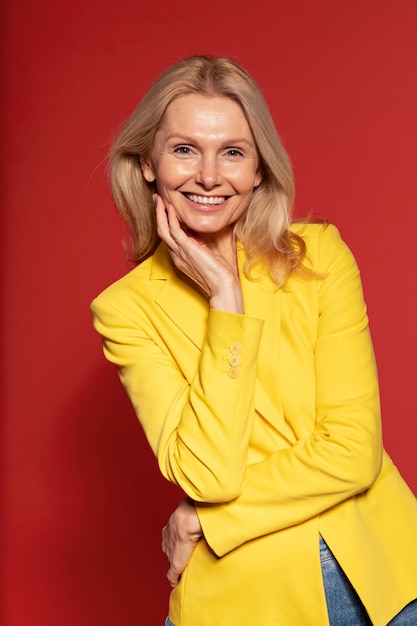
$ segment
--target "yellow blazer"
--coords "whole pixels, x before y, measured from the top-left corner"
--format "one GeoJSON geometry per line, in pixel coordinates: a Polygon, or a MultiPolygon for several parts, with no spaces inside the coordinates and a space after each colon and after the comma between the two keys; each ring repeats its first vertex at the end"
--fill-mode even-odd
{"type": "Polygon", "coordinates": [[[324,278],[291,278],[284,289],[277,290],[268,277],[261,275],[250,281],[243,274],[244,250],[237,251],[245,306],[245,316],[210,310],[207,301],[173,265],[163,243],[154,255],[103,292],[92,304],[95,327],[103,337],[105,356],[115,364],[165,478],[177,484],[195,501],[204,534],[171,597],[169,615],[175,626],[296,625],[319,626],[328,624],[319,557],[319,533],[325,539],[360,596],[374,625],[383,626],[417,595],[417,502],[382,447],[377,375],[359,274],[355,260],[334,226],[294,225],[307,243],[309,265],[324,278]]]}

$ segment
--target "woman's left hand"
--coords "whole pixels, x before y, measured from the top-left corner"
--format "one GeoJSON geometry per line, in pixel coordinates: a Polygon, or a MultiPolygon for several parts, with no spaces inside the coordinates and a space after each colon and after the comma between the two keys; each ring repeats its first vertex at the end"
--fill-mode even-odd
{"type": "Polygon", "coordinates": [[[175,266],[199,286],[208,299],[211,308],[240,314],[244,312],[242,292],[236,264],[236,253],[232,245],[227,251],[229,258],[211,249],[197,233],[192,233],[181,225],[173,205],[169,204],[165,205],[161,197],[157,193],[153,196],[155,203],[158,235],[166,244],[175,266]]]}
{"type": "Polygon", "coordinates": [[[188,499],[184,499],[179,505],[170,518],[167,524],[163,529],[162,534],[162,550],[167,555],[170,565],[167,575],[168,580],[173,589],[178,584],[180,577],[190,560],[194,550],[198,542],[203,535],[202,530],[196,510],[192,503],[188,499]]]}

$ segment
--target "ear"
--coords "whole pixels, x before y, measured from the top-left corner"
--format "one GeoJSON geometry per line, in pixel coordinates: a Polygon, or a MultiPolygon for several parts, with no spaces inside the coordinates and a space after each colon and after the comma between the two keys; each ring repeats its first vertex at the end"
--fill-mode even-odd
{"type": "Polygon", "coordinates": [[[144,177],[147,182],[151,183],[155,181],[156,177],[152,163],[148,160],[144,160],[140,159],[140,163],[142,171],[144,177]]]}
{"type": "Polygon", "coordinates": [[[258,187],[261,183],[263,179],[263,171],[259,168],[256,173],[255,175],[254,188],[258,187]]]}

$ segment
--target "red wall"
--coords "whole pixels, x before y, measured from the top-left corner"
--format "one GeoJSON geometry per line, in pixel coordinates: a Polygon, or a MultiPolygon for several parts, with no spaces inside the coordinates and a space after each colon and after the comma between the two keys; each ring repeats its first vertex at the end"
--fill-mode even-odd
{"type": "Polygon", "coordinates": [[[123,233],[107,192],[104,160],[116,126],[129,114],[156,74],[181,56],[202,52],[233,55],[250,70],[262,86],[294,164],[298,190],[297,213],[315,210],[338,225],[361,265],[380,373],[386,445],[413,489],[417,492],[415,461],[417,390],[416,378],[415,243],[417,204],[415,160],[417,137],[417,3],[413,0],[355,0],[343,4],[331,0],[246,3],[242,0],[214,0],[202,6],[190,0],[141,3],[127,0],[74,0],[67,4],[48,0],[4,0],[1,41],[3,61],[2,162],[1,174],[4,296],[3,315],[3,511],[3,625],[8,626],[111,626],[162,625],[170,589],[165,580],[166,562],[160,551],[160,531],[180,493],[160,478],[114,370],[102,358],[100,343],[91,326],[88,303],[99,291],[127,270],[120,245],[123,233]]]}

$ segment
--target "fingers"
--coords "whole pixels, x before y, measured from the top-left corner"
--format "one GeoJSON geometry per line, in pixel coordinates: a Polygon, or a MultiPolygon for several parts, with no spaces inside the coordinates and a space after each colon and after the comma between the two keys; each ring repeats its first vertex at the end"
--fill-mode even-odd
{"type": "Polygon", "coordinates": [[[186,241],[186,235],[179,221],[174,207],[170,204],[165,205],[164,201],[162,199],[158,194],[154,194],[153,197],[155,205],[157,224],[157,232],[160,237],[170,248],[175,250],[175,245],[178,245],[178,240],[186,241]]]}
{"type": "Polygon", "coordinates": [[[155,207],[157,226],[157,232],[160,238],[170,247],[173,243],[170,232],[167,213],[166,209],[161,197],[157,194],[154,194],[153,197],[155,203],[155,207]]]}
{"type": "Polygon", "coordinates": [[[194,507],[186,501],[182,501],[171,516],[167,524],[162,531],[162,549],[169,561],[169,568],[167,574],[167,578],[170,584],[173,588],[177,585],[182,573],[187,566],[191,558],[195,548],[202,535],[201,526],[196,512],[194,507]]]}
{"type": "Polygon", "coordinates": [[[201,276],[195,261],[195,256],[200,250],[201,244],[197,242],[195,238],[191,237],[186,233],[181,225],[176,213],[174,206],[170,204],[165,205],[164,201],[158,194],[154,194],[155,205],[157,224],[157,231],[159,236],[167,246],[176,267],[185,273],[204,289],[204,285],[201,285],[201,276]]]}
{"type": "Polygon", "coordinates": [[[169,530],[168,525],[163,528],[162,535],[162,550],[167,557],[170,565],[166,576],[171,587],[174,588],[176,587],[179,581],[182,572],[175,567],[173,562],[175,558],[175,547],[174,550],[170,544],[169,530]]]}
{"type": "Polygon", "coordinates": [[[171,566],[168,571],[166,576],[171,587],[174,588],[176,587],[180,579],[181,575],[181,573],[176,573],[174,569],[171,566]]]}
{"type": "Polygon", "coordinates": [[[167,554],[167,543],[166,538],[167,530],[167,526],[165,526],[162,530],[162,550],[164,554],[167,554]]]}

